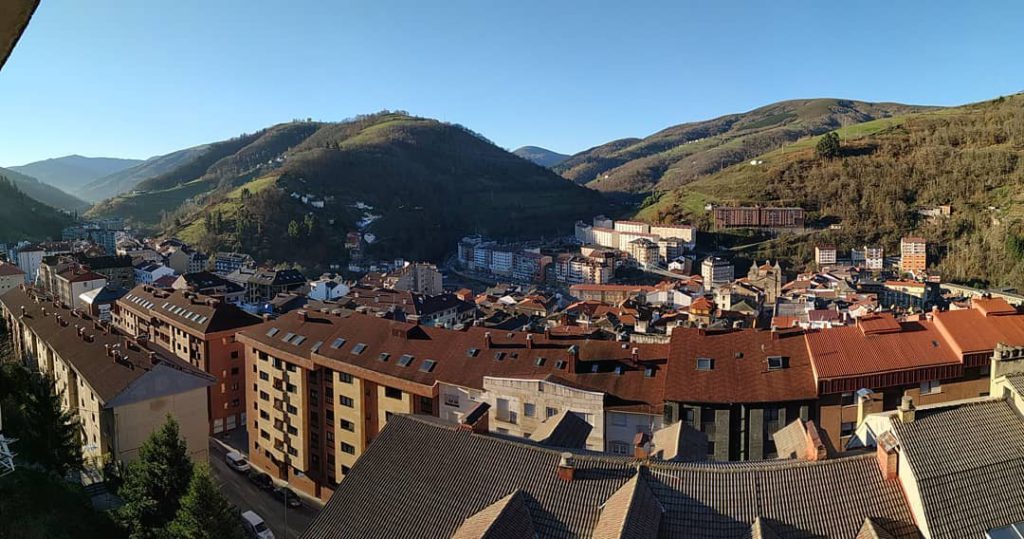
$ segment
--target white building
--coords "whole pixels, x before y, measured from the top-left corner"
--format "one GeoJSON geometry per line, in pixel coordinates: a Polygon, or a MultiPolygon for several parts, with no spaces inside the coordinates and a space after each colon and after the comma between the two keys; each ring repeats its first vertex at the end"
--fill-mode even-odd
{"type": "Polygon", "coordinates": [[[712,256],[704,259],[701,265],[701,273],[704,283],[705,288],[709,290],[722,285],[730,283],[734,280],[734,266],[728,261],[719,257],[712,256]]]}
{"type": "Polygon", "coordinates": [[[25,274],[25,282],[30,284],[34,282],[43,258],[46,252],[40,247],[32,245],[18,249],[17,254],[17,265],[25,274]]]}
{"type": "Polygon", "coordinates": [[[156,263],[143,263],[134,267],[135,279],[136,284],[151,284],[165,276],[171,276],[175,275],[174,270],[168,266],[156,263]]]}
{"type": "Polygon", "coordinates": [[[340,275],[331,273],[326,273],[319,278],[308,283],[310,290],[308,296],[310,299],[322,301],[331,301],[345,296],[349,293],[350,288],[344,281],[340,275]]]}
{"type": "Polygon", "coordinates": [[[837,248],[833,245],[819,245],[815,247],[815,261],[819,268],[823,266],[835,265],[837,261],[837,248]]]}

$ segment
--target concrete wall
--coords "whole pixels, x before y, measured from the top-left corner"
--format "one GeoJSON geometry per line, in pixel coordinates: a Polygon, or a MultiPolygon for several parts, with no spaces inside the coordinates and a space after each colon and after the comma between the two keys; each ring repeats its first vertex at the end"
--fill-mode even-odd
{"type": "Polygon", "coordinates": [[[591,424],[593,428],[587,441],[587,448],[596,451],[605,451],[604,416],[604,393],[580,390],[545,381],[507,378],[484,377],[484,399],[490,404],[489,417],[490,428],[495,431],[523,437],[527,437],[534,432],[545,419],[566,409],[578,413],[591,424]],[[514,413],[514,418],[499,412],[499,398],[508,402],[508,410],[514,413]],[[533,405],[533,415],[527,415],[529,405],[533,405]]]}
{"type": "Polygon", "coordinates": [[[172,395],[137,402],[117,407],[113,411],[116,439],[116,458],[129,463],[138,457],[138,450],[149,435],[164,423],[168,414],[174,417],[179,424],[181,434],[193,459],[199,462],[205,462],[208,458],[208,424],[206,420],[205,388],[198,388],[193,390],[172,395]]]}

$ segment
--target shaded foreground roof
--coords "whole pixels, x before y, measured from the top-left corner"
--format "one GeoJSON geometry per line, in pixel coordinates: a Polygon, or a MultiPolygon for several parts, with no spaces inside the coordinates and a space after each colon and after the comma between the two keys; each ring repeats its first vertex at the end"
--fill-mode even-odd
{"type": "Polygon", "coordinates": [[[1007,400],[972,400],[962,404],[917,409],[915,421],[906,424],[894,418],[891,422],[900,447],[901,468],[904,458],[913,472],[921,498],[926,522],[933,539],[950,539],[981,536],[987,530],[1024,521],[1024,422],[1007,400]]]}
{"type": "Polygon", "coordinates": [[[150,358],[150,350],[138,345],[129,345],[127,338],[112,328],[100,325],[86,313],[74,315],[72,310],[56,306],[54,302],[42,300],[37,303],[30,293],[18,286],[0,297],[0,302],[51,347],[58,356],[72,365],[96,392],[99,398],[108,403],[130,386],[160,365],[165,365],[197,377],[196,384],[210,385],[209,376],[173,356],[157,354],[157,362],[150,358]],[[119,360],[107,355],[106,346],[117,349],[121,354],[119,360]],[[84,332],[85,338],[78,334],[79,328],[84,332]],[[21,310],[24,306],[24,316],[21,310]]]}
{"type": "Polygon", "coordinates": [[[743,464],[691,464],[652,461],[638,468],[634,459],[595,454],[574,455],[574,481],[566,482],[555,474],[561,452],[532,444],[456,430],[428,417],[394,415],[337,489],[326,507],[303,534],[305,538],[451,537],[456,530],[500,500],[520,491],[538,537],[599,537],[598,530],[621,529],[623,537],[749,537],[754,520],[762,516],[781,537],[855,537],[868,516],[883,524],[895,537],[918,537],[897,482],[884,482],[872,454],[813,463],[769,461],[743,464]],[[648,529],[660,509],[664,510],[654,536],[648,529]]]}
{"type": "Polygon", "coordinates": [[[0,68],[1,70],[28,24],[40,0],[4,0],[0,5],[0,68]]]}

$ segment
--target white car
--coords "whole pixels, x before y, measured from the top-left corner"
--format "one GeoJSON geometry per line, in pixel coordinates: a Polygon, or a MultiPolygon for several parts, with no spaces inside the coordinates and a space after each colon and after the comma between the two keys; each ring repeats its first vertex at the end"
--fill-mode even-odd
{"type": "Polygon", "coordinates": [[[245,511],[241,516],[247,535],[252,538],[259,539],[274,539],[274,534],[266,525],[264,521],[259,515],[252,511],[245,511]]]}
{"type": "Polygon", "coordinates": [[[246,472],[250,470],[250,465],[243,455],[237,451],[230,451],[225,456],[225,461],[228,466],[234,470],[240,472],[246,472]]]}

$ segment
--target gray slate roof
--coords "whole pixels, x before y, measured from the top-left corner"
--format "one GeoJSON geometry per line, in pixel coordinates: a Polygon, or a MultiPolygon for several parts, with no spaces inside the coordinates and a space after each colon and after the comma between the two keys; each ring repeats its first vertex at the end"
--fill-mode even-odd
{"type": "MultiPolygon", "coordinates": [[[[883,481],[873,454],[816,462],[765,461],[754,463],[674,463],[653,461],[638,469],[633,459],[581,452],[575,454],[575,480],[566,483],[555,475],[561,451],[525,442],[469,433],[421,416],[394,416],[341,483],[328,504],[302,536],[308,538],[448,538],[470,517],[519,489],[523,492],[538,537],[595,537],[603,506],[638,472],[655,499],[641,505],[651,508],[654,501],[664,509],[657,537],[747,538],[756,517],[763,516],[780,538],[856,537],[866,517],[873,517],[898,537],[918,537],[898,483],[883,481]]],[[[623,530],[630,536],[643,530],[623,530]]]]}
{"type": "Polygon", "coordinates": [[[892,423],[901,451],[900,458],[905,460],[913,472],[923,503],[926,522],[933,539],[982,537],[986,530],[1024,521],[1024,422],[1006,400],[984,400],[949,406],[918,409],[915,422],[905,424],[894,418],[892,423]]]}

